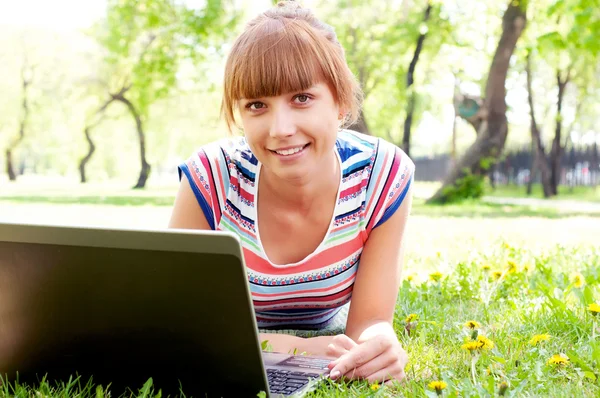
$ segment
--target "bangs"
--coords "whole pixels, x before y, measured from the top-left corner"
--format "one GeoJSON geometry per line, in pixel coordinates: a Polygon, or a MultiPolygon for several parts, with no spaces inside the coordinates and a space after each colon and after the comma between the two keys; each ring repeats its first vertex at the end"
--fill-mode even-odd
{"type": "Polygon", "coordinates": [[[248,43],[243,43],[245,48],[241,48],[238,57],[234,60],[231,76],[231,93],[234,99],[267,97],[280,95],[288,92],[304,90],[325,78],[323,54],[313,34],[300,23],[293,21],[287,23],[274,20],[268,20],[248,33],[248,43]]]}
{"type": "Polygon", "coordinates": [[[277,96],[285,93],[305,90],[322,80],[335,88],[340,85],[334,69],[343,59],[343,54],[332,54],[331,47],[326,38],[314,32],[306,22],[297,20],[282,20],[266,19],[245,32],[234,45],[226,66],[225,77],[224,109],[227,120],[232,120],[234,103],[238,100],[277,96]]]}

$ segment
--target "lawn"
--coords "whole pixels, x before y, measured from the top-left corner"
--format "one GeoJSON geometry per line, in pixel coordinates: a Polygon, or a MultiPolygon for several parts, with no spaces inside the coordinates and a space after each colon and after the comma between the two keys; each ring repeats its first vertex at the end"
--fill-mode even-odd
{"type": "MultiPolygon", "coordinates": [[[[558,195],[551,200],[563,200],[567,199],[572,200],[578,200],[595,202],[600,203],[600,186],[576,186],[572,187],[564,186],[559,186],[558,195]]],[[[526,186],[508,185],[502,185],[492,189],[490,186],[486,187],[486,195],[496,197],[528,197],[526,194],[526,186]]],[[[543,198],[543,190],[541,184],[534,184],[532,187],[532,191],[531,198],[543,198]]]]}
{"type": "MultiPolygon", "coordinates": [[[[355,396],[375,397],[400,396],[438,396],[429,383],[443,381],[442,396],[480,397],[497,396],[503,387],[505,396],[583,397],[600,395],[600,346],[598,322],[593,304],[600,303],[600,250],[597,243],[600,233],[598,214],[578,211],[577,206],[561,209],[479,202],[469,202],[448,207],[430,206],[417,194],[408,232],[404,280],[399,293],[394,326],[409,355],[408,380],[405,384],[388,386],[368,385],[364,382],[344,383],[325,382],[310,397],[355,396]]],[[[46,191],[33,201],[33,191],[13,188],[0,194],[0,219],[160,228],[167,223],[174,190],[159,188],[145,192],[134,192],[119,188],[46,191]]],[[[73,383],[60,386],[46,383],[36,386],[4,386],[4,395],[29,396],[100,397],[108,395],[106,387],[73,383]]],[[[149,382],[131,396],[153,396],[157,394],[149,382]]]]}

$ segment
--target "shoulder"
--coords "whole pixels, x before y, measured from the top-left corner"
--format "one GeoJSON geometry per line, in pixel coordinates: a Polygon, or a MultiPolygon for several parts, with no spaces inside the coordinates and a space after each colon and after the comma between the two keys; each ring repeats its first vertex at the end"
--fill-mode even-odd
{"type": "Polygon", "coordinates": [[[258,162],[249,147],[244,137],[227,137],[201,146],[195,149],[187,161],[188,164],[193,163],[207,167],[212,168],[216,167],[220,169],[227,170],[232,167],[241,167],[247,169],[252,169],[258,162]]]}
{"type": "Polygon", "coordinates": [[[370,168],[372,173],[388,173],[392,171],[398,170],[411,176],[414,171],[414,163],[404,151],[394,144],[382,138],[363,134],[355,131],[345,129],[339,132],[337,142],[338,151],[345,169],[354,168],[357,164],[361,164],[370,168]]]}

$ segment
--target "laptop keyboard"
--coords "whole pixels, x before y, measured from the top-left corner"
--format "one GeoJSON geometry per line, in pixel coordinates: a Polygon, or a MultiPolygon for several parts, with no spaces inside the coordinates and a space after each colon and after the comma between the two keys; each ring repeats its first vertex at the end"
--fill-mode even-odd
{"type": "Polygon", "coordinates": [[[291,395],[303,388],[308,384],[310,379],[316,379],[320,377],[320,374],[310,372],[292,371],[268,368],[267,372],[269,387],[271,393],[276,394],[291,395]]]}

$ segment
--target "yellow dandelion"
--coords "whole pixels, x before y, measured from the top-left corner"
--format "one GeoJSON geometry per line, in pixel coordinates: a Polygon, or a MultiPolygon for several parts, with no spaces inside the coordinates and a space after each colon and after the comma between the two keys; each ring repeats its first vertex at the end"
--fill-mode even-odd
{"type": "Polygon", "coordinates": [[[410,282],[414,280],[414,275],[412,274],[409,275],[405,278],[410,282]]]}
{"type": "Polygon", "coordinates": [[[472,320],[465,322],[464,326],[472,330],[475,329],[479,328],[481,325],[476,321],[472,320]]]}
{"type": "Polygon", "coordinates": [[[529,273],[529,272],[532,268],[530,264],[525,264],[523,267],[523,272],[525,273],[529,273]]]}
{"type": "Polygon", "coordinates": [[[483,264],[481,267],[481,269],[485,271],[489,271],[491,268],[492,267],[488,264],[483,264]]]}
{"type": "Polygon", "coordinates": [[[437,253],[436,251],[436,255],[439,259],[441,256],[441,252],[438,251],[437,253]]]}
{"type": "Polygon", "coordinates": [[[475,341],[470,341],[465,343],[460,347],[463,349],[467,350],[471,352],[478,350],[481,346],[479,342],[475,341]]]}
{"type": "Polygon", "coordinates": [[[477,341],[483,349],[491,349],[494,347],[494,343],[484,335],[478,335],[477,337],[477,341]]]}
{"type": "Polygon", "coordinates": [[[372,391],[376,391],[380,389],[381,386],[377,383],[375,383],[371,385],[370,388],[372,391]]]}
{"type": "Polygon", "coordinates": [[[489,365],[486,369],[486,373],[488,376],[491,375],[498,375],[501,373],[500,370],[500,365],[496,363],[489,365]]]}
{"type": "Polygon", "coordinates": [[[410,323],[418,319],[418,315],[413,313],[411,313],[405,318],[405,322],[408,323],[410,323]]]}
{"type": "Polygon", "coordinates": [[[507,272],[510,273],[516,273],[518,270],[517,264],[513,261],[508,261],[507,266],[507,272]]]}
{"type": "Polygon", "coordinates": [[[433,381],[429,383],[428,386],[430,389],[435,390],[438,395],[441,395],[443,390],[447,387],[447,383],[446,383],[443,381],[433,381]]]}
{"type": "Polygon", "coordinates": [[[585,283],[585,279],[583,275],[581,273],[577,272],[573,274],[572,273],[571,279],[574,287],[579,288],[583,287],[585,283]]]}
{"type": "Polygon", "coordinates": [[[596,304],[597,303],[592,303],[591,305],[590,303],[587,309],[595,316],[599,313],[600,313],[600,305],[596,304]]]}
{"type": "Polygon", "coordinates": [[[561,366],[566,365],[570,362],[569,361],[568,357],[559,354],[555,354],[557,355],[553,355],[548,361],[548,364],[553,365],[559,365],[561,366]]]}
{"type": "Polygon", "coordinates": [[[508,388],[508,384],[504,381],[500,383],[498,387],[498,395],[500,396],[504,396],[508,388]]]}
{"type": "Polygon", "coordinates": [[[443,275],[440,271],[432,273],[429,276],[430,280],[434,281],[435,282],[439,281],[442,279],[443,275]]]}
{"type": "Polygon", "coordinates": [[[534,346],[543,341],[549,341],[551,336],[548,334],[540,334],[538,335],[534,335],[529,342],[529,344],[534,346]]]}
{"type": "Polygon", "coordinates": [[[494,280],[498,280],[502,277],[503,273],[500,271],[494,271],[492,274],[492,276],[494,280]]]}
{"type": "Polygon", "coordinates": [[[504,242],[502,246],[504,247],[502,248],[509,250],[507,249],[511,249],[511,247],[508,243],[504,242]]]}

